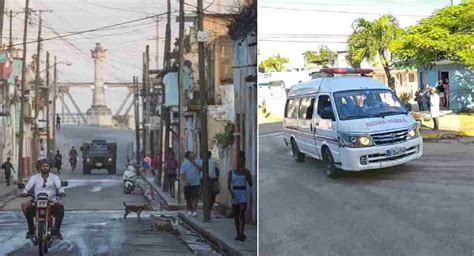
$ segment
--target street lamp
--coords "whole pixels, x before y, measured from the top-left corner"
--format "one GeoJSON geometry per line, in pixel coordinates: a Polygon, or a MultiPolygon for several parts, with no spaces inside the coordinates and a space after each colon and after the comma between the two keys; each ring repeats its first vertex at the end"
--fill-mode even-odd
{"type": "MultiPolygon", "coordinates": [[[[61,61],[57,63],[56,64],[57,67],[59,64],[65,64],[67,66],[71,66],[72,64],[71,62],[67,61],[61,61]]],[[[47,71],[48,68],[45,69],[39,72],[42,73],[44,72],[47,71]]],[[[54,68],[55,65],[51,65],[53,66],[50,66],[50,68],[54,68]]]]}

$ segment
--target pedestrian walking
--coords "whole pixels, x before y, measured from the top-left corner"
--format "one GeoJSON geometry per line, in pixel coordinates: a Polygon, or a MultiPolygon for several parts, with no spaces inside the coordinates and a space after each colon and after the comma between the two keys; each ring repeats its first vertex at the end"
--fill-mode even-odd
{"type": "Polygon", "coordinates": [[[175,158],[175,154],[172,152],[170,152],[167,159],[166,158],[165,167],[165,175],[167,175],[170,192],[171,197],[174,198],[175,196],[175,182],[177,178],[177,174],[178,164],[177,160],[175,158]]]}
{"type": "Polygon", "coordinates": [[[433,120],[434,126],[433,130],[439,130],[439,126],[440,106],[440,99],[436,89],[434,88],[431,89],[431,93],[430,102],[431,106],[430,110],[431,116],[433,120]]]}
{"type": "Polygon", "coordinates": [[[185,184],[184,189],[184,193],[187,204],[188,215],[194,217],[198,216],[197,211],[196,213],[199,195],[200,183],[200,174],[201,168],[195,161],[195,157],[193,152],[187,151],[184,156],[185,158],[182,165],[181,176],[183,180],[183,184],[185,184]]]}
{"type": "Polygon", "coordinates": [[[62,160],[63,158],[59,150],[57,150],[57,152],[54,157],[54,163],[56,170],[57,168],[58,175],[60,175],[61,171],[62,164],[62,160]]]}
{"type": "MultiPolygon", "coordinates": [[[[219,173],[220,171],[215,160],[211,158],[212,156],[211,150],[207,152],[208,156],[208,183],[207,183],[210,193],[210,208],[212,211],[212,208],[215,203],[215,199],[217,195],[220,191],[219,182],[218,183],[219,173]]],[[[197,161],[198,165],[203,166],[203,160],[201,159],[197,161]]]]}
{"type": "Polygon", "coordinates": [[[10,163],[11,159],[12,158],[8,157],[6,162],[3,163],[1,168],[4,170],[5,177],[7,186],[10,186],[11,172],[12,168],[14,171],[14,168],[11,162],[10,163]]]}
{"type": "Polygon", "coordinates": [[[56,127],[59,131],[60,129],[61,123],[61,119],[58,113],[56,116],[56,127]]]}
{"type": "Polygon", "coordinates": [[[245,155],[243,151],[241,151],[238,157],[237,164],[237,168],[228,172],[228,189],[232,196],[232,205],[235,224],[237,235],[234,240],[245,241],[246,237],[244,232],[245,224],[245,213],[247,206],[248,199],[247,184],[252,188],[252,179],[251,174],[249,170],[245,168],[245,155]]]}

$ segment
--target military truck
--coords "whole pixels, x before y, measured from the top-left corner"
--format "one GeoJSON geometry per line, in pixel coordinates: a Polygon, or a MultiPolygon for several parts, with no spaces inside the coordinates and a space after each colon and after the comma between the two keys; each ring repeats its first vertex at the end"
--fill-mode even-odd
{"type": "Polygon", "coordinates": [[[95,139],[90,142],[84,142],[81,148],[83,159],[83,174],[90,174],[92,169],[107,169],[109,174],[116,174],[116,167],[117,147],[115,142],[108,142],[105,140],[95,139]]]}

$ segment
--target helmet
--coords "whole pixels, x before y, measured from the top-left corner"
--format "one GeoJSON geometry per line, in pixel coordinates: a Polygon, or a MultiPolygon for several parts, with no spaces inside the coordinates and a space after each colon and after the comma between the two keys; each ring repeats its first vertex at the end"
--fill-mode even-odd
{"type": "Polygon", "coordinates": [[[52,165],[52,164],[51,160],[50,160],[46,158],[42,159],[41,159],[36,162],[36,166],[37,170],[40,170],[41,165],[45,163],[47,163],[51,169],[52,165]]]}

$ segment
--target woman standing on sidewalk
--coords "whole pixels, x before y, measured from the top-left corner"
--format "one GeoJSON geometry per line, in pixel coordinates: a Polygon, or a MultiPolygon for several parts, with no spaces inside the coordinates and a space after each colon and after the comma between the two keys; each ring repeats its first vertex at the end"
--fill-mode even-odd
{"type": "Polygon", "coordinates": [[[249,170],[245,168],[245,155],[243,151],[241,151],[238,157],[237,164],[237,169],[229,171],[228,178],[228,189],[232,196],[232,204],[235,224],[237,235],[234,240],[245,241],[246,237],[244,233],[245,221],[245,213],[247,206],[248,197],[247,190],[247,183],[252,188],[252,179],[251,174],[249,170]]]}
{"type": "Polygon", "coordinates": [[[168,178],[170,193],[171,197],[174,198],[175,196],[175,182],[177,177],[177,173],[176,171],[178,167],[178,163],[173,152],[169,152],[168,158],[165,163],[165,166],[166,174],[168,178]]]}

